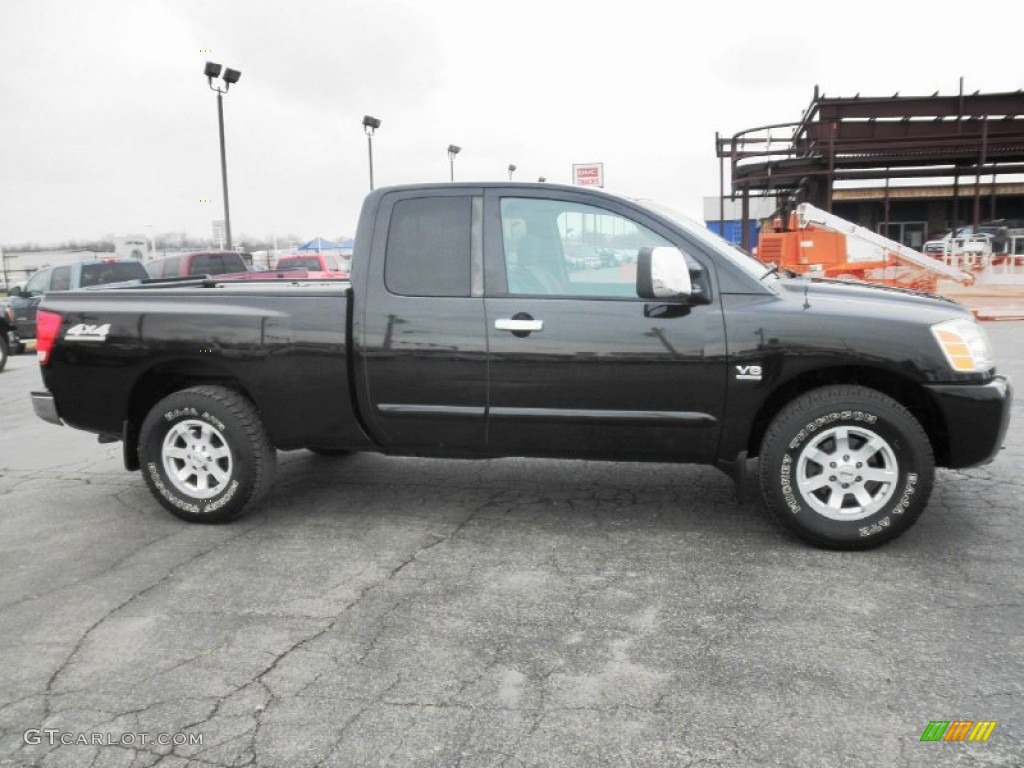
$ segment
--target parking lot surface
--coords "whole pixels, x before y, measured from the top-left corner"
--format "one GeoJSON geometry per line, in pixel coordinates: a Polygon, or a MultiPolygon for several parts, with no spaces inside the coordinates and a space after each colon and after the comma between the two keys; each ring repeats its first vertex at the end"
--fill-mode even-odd
{"type": "MultiPolygon", "coordinates": [[[[1021,404],[1016,405],[1006,449],[986,468],[940,472],[929,508],[910,533],[881,549],[859,553],[829,553],[798,543],[772,525],[756,493],[739,504],[731,481],[713,468],[511,459],[477,463],[360,455],[331,460],[304,452],[280,453],[278,480],[269,498],[249,516],[229,526],[192,526],[171,516],[150,497],[139,474],[122,470],[119,445],[99,445],[87,434],[46,424],[33,416],[27,392],[41,383],[33,356],[19,356],[0,375],[0,766],[527,766],[1017,766],[1024,755],[1024,554],[1021,404]],[[995,721],[985,742],[921,742],[930,721],[995,721]]],[[[988,324],[1002,370],[1024,383],[1024,322],[988,324]]]]}

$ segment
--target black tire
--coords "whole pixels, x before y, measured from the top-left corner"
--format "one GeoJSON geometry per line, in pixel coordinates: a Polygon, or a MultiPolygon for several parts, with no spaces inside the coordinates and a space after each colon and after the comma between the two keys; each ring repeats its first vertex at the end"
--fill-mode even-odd
{"type": "Polygon", "coordinates": [[[931,445],[919,422],[900,404],[882,393],[861,386],[843,385],[823,387],[804,394],[785,407],[771,423],[762,441],[759,473],[762,493],[773,517],[783,526],[804,540],[826,548],[848,550],[871,548],[893,540],[910,528],[926,507],[934,481],[934,459],[931,445]]]}
{"type": "Polygon", "coordinates": [[[145,418],[140,433],[138,451],[141,470],[152,493],[171,513],[187,521],[202,523],[224,523],[235,519],[264,495],[271,485],[276,461],[275,451],[254,405],[236,391],[220,386],[198,386],[171,394],[157,403],[145,418]]]}
{"type": "Polygon", "coordinates": [[[8,360],[9,355],[8,340],[1,335],[0,336],[0,372],[4,369],[8,360]]]}
{"type": "Polygon", "coordinates": [[[306,449],[317,455],[325,457],[341,457],[350,455],[354,452],[348,449],[317,447],[309,447],[306,449]]]}

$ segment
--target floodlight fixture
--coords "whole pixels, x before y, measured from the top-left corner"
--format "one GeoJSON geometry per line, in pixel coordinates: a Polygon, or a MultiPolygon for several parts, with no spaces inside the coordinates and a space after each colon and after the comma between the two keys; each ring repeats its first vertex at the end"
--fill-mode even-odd
{"type": "Polygon", "coordinates": [[[447,150],[450,163],[450,181],[454,182],[454,160],[457,154],[461,151],[461,147],[450,143],[447,150]]]}
{"type": "Polygon", "coordinates": [[[219,77],[222,69],[222,65],[212,62],[207,61],[205,65],[204,73],[206,77],[211,78],[219,77]]]}
{"type": "Polygon", "coordinates": [[[241,74],[240,71],[229,68],[225,68],[223,75],[223,79],[228,85],[236,83],[239,79],[241,74]]]}
{"type": "Polygon", "coordinates": [[[375,130],[379,128],[381,124],[381,120],[375,117],[368,115],[364,115],[362,122],[368,141],[369,170],[370,190],[374,189],[373,164],[372,139],[375,130]]]}

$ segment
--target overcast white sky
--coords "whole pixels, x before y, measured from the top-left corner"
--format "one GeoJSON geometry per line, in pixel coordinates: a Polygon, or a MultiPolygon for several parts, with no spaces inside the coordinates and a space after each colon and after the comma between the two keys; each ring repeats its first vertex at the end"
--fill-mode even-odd
{"type": "Polygon", "coordinates": [[[243,72],[224,101],[233,232],[238,236],[338,236],[353,233],[368,182],[364,113],[384,121],[373,142],[376,185],[448,180],[447,144],[462,145],[455,172],[459,180],[506,180],[508,163],[517,164],[516,180],[569,182],[573,162],[604,161],[607,187],[658,200],[700,217],[702,197],[719,191],[714,136],[770,123],[796,121],[817,85],[834,96],[957,93],[961,75],[968,91],[1006,92],[1024,86],[1024,67],[1012,32],[1024,24],[1024,4],[1017,2],[905,2],[812,3],[559,0],[505,2],[426,0],[0,0],[0,244],[39,243],[153,231],[210,236],[211,220],[222,217],[216,106],[201,69],[208,58],[243,72]]]}

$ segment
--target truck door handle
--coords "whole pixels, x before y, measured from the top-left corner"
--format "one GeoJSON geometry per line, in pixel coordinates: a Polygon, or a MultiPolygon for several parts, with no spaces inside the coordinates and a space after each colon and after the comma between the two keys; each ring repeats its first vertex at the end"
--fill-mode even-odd
{"type": "Polygon", "coordinates": [[[535,332],[543,331],[544,324],[542,320],[514,318],[503,318],[495,320],[495,328],[499,330],[524,333],[535,332]]]}

